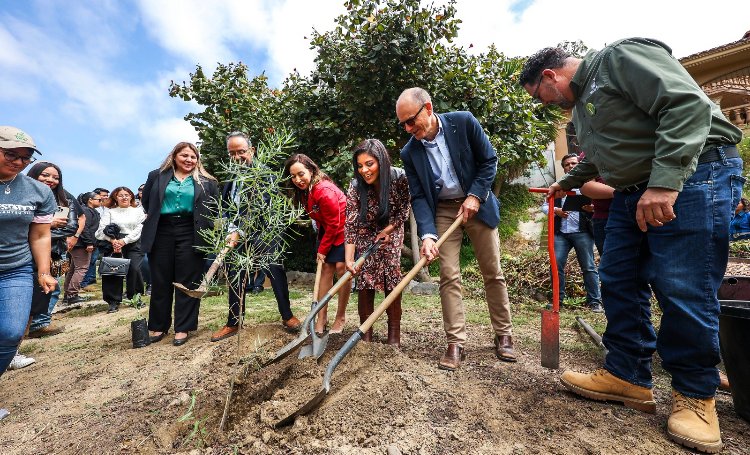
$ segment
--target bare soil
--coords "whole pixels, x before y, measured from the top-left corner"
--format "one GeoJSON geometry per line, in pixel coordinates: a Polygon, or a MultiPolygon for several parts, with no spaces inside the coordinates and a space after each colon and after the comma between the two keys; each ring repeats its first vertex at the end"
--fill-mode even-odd
{"type": "MultiPolygon", "coordinates": [[[[253,304],[246,328],[238,336],[216,343],[209,342],[210,333],[222,325],[226,303],[221,296],[203,305],[200,328],[183,347],[171,346],[171,336],[146,348],[132,349],[128,325],[137,313],[128,307],[115,314],[105,314],[106,306],[54,316],[67,330],[58,336],[24,342],[22,350],[37,359],[37,363],[22,370],[7,372],[0,380],[0,404],[12,413],[0,423],[0,454],[175,454],[476,454],[672,454],[689,453],[666,439],[664,430],[671,403],[668,376],[655,361],[657,414],[649,415],[614,404],[583,400],[565,391],[558,380],[563,369],[590,370],[601,365],[601,355],[571,321],[574,309],[566,309],[561,330],[561,370],[541,368],[539,349],[540,317],[532,303],[514,304],[515,338],[521,359],[516,364],[498,362],[494,356],[486,308],[481,300],[467,300],[470,325],[466,360],[458,372],[447,372],[435,368],[445,346],[437,296],[406,296],[401,352],[381,343],[385,328],[379,320],[374,343],[359,342],[334,372],[331,390],[318,408],[287,427],[276,429],[272,425],[320,392],[324,368],[354,330],[357,298],[353,298],[344,335],[332,335],[321,363],[292,356],[260,370],[257,365],[294,337],[275,322],[275,303],[269,291],[253,304]],[[231,377],[237,378],[225,431],[218,430],[231,377]]],[[[718,394],[717,405],[727,454],[750,454],[750,424],[735,414],[730,394],[718,394]]],[[[310,289],[293,291],[295,314],[303,315],[310,302],[310,289]]],[[[578,312],[602,331],[603,316],[578,312]]]]}

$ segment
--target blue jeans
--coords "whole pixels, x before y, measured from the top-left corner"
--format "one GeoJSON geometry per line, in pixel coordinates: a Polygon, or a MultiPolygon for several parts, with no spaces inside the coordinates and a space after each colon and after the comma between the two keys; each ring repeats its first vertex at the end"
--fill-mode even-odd
{"type": "Polygon", "coordinates": [[[651,364],[654,351],[658,351],[664,368],[672,375],[672,387],[684,395],[697,398],[713,397],[719,381],[716,365],[720,362],[718,331],[720,306],[716,295],[727,266],[730,218],[741,196],[744,179],[741,175],[742,161],[737,157],[698,165],[696,172],[687,180],[674,205],[675,219],[661,227],[648,226],[646,234],[640,231],[635,220],[636,208],[643,191],[630,194],[616,192],[610,210],[603,256],[600,266],[604,307],[608,323],[602,340],[609,352],[605,360],[605,369],[619,378],[643,387],[652,387],[651,364]],[[649,283],[663,312],[658,336],[651,322],[649,283]]]}
{"type": "Polygon", "coordinates": [[[575,249],[578,260],[584,279],[584,284],[587,294],[587,304],[591,306],[601,304],[601,296],[599,284],[599,277],[593,254],[594,243],[593,238],[588,232],[568,233],[563,233],[557,232],[554,239],[555,255],[558,270],[557,271],[559,279],[560,297],[561,300],[565,298],[565,266],[570,250],[575,249]]]}
{"type": "Polygon", "coordinates": [[[0,273],[0,376],[3,374],[15,355],[22,338],[29,319],[33,289],[33,271],[31,263],[0,273]]]}
{"type": "Polygon", "coordinates": [[[95,247],[92,253],[88,270],[81,282],[80,287],[82,288],[88,286],[96,281],[96,263],[101,254],[98,248],[95,247]]]}
{"type": "Polygon", "coordinates": [[[594,243],[601,258],[603,254],[603,248],[606,235],[605,229],[607,224],[608,219],[592,218],[592,227],[594,243]]]}

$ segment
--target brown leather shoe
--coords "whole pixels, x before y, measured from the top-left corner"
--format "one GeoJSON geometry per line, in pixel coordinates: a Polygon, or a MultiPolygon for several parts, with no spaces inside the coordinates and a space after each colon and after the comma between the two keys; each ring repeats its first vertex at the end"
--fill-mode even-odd
{"type": "Polygon", "coordinates": [[[216,342],[235,335],[238,331],[238,326],[225,326],[213,334],[210,340],[212,342],[216,342]]]}
{"type": "Polygon", "coordinates": [[[287,331],[295,332],[299,331],[301,324],[301,323],[294,315],[290,318],[282,321],[282,324],[287,331]]]}
{"type": "Polygon", "coordinates": [[[516,362],[517,358],[515,352],[511,335],[495,335],[494,341],[495,349],[495,354],[498,359],[502,361],[509,362],[516,362]]]}
{"type": "Polygon", "coordinates": [[[39,338],[57,335],[65,330],[65,326],[60,326],[60,325],[52,323],[46,326],[28,333],[27,338],[39,338]]]}
{"type": "Polygon", "coordinates": [[[449,344],[445,353],[438,364],[438,368],[443,370],[454,371],[459,368],[461,363],[465,358],[464,348],[455,343],[453,344],[449,344]]]}

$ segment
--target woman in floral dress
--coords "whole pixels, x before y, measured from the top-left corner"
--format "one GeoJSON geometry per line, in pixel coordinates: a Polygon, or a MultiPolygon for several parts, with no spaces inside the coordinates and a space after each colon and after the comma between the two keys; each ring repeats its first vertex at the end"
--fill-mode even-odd
{"type": "MultiPolygon", "coordinates": [[[[354,149],[352,161],[355,176],[348,190],[347,197],[345,236],[345,258],[347,269],[357,275],[356,285],[360,323],[364,322],[374,311],[374,301],[376,290],[384,291],[386,296],[398,285],[402,278],[400,267],[401,250],[404,240],[404,225],[410,210],[410,196],[407,178],[403,169],[392,167],[388,152],[382,143],[375,139],[366,139],[354,149]],[[355,252],[364,250],[377,240],[383,240],[379,249],[366,260],[359,271],[354,268],[355,252]]],[[[388,343],[400,349],[401,295],[387,308],[388,322],[388,343]]],[[[366,341],[372,341],[372,328],[362,338],[366,341]]]]}

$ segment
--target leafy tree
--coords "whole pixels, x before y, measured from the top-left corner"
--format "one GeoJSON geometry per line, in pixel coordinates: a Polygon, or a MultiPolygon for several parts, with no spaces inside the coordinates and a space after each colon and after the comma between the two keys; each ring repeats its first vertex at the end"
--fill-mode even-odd
{"type": "Polygon", "coordinates": [[[203,112],[189,114],[187,118],[198,130],[209,168],[215,169],[216,158],[224,155],[223,138],[227,131],[239,128],[258,140],[275,128],[286,127],[294,134],[296,151],[308,154],[342,185],[351,175],[349,152],[357,142],[367,137],[378,137],[389,147],[397,161],[397,151],[410,137],[396,125],[395,100],[404,88],[420,85],[432,93],[437,111],[470,110],[482,123],[498,153],[500,163],[498,180],[509,180],[519,175],[534,161],[543,161],[542,151],[555,135],[559,113],[536,105],[515,81],[524,60],[506,57],[494,47],[484,54],[470,55],[467,50],[452,44],[460,25],[453,0],[442,6],[423,6],[419,0],[350,0],[345,2],[347,12],[336,19],[336,28],[326,33],[313,32],[310,45],[317,50],[316,67],[309,77],[292,73],[278,90],[270,89],[263,74],[250,79],[243,64],[220,65],[210,80],[199,66],[188,83],[172,84],[170,93],[187,101],[193,100],[205,108],[203,112]]]}

